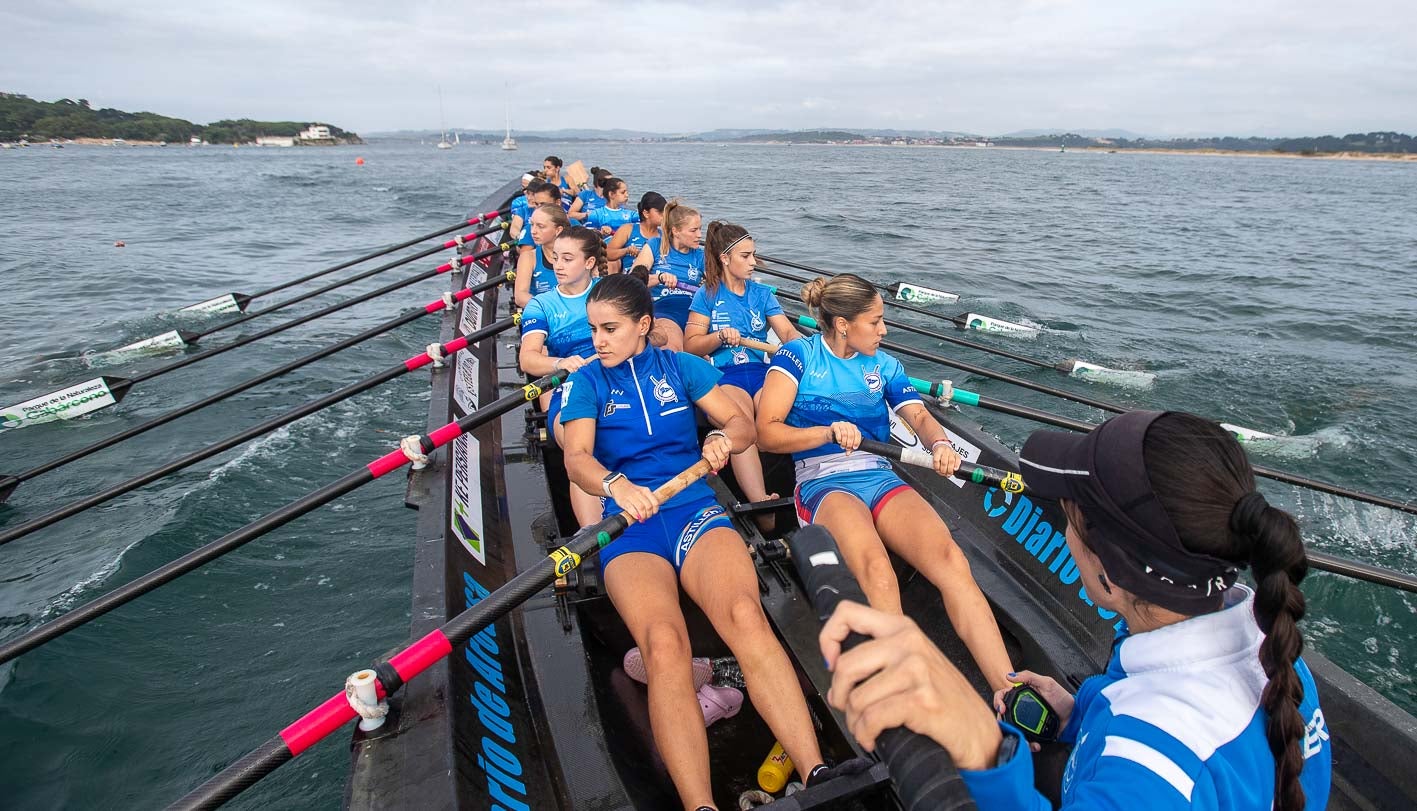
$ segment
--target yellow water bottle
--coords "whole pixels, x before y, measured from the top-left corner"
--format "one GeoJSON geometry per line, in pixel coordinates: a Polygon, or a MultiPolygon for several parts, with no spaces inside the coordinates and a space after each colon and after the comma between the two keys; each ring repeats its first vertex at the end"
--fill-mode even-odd
{"type": "Polygon", "coordinates": [[[794,771],[794,765],[791,759],[785,752],[781,744],[776,742],[758,770],[758,783],[761,789],[770,793],[776,793],[784,787],[794,771]]]}

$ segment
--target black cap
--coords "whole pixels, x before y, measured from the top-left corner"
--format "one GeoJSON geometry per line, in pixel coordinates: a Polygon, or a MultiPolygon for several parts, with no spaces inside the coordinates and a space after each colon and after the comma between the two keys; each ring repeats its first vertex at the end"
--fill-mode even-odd
{"type": "Polygon", "coordinates": [[[1099,557],[1112,581],[1143,599],[1180,613],[1191,614],[1214,609],[1222,592],[1234,583],[1238,571],[1234,563],[1185,549],[1166,510],[1153,490],[1144,457],[1144,441],[1151,424],[1169,412],[1137,411],[1115,416],[1085,435],[1038,430],[1029,437],[1020,454],[1020,471],[1030,492],[1044,498],[1072,500],[1085,516],[1087,546],[1099,557]]]}

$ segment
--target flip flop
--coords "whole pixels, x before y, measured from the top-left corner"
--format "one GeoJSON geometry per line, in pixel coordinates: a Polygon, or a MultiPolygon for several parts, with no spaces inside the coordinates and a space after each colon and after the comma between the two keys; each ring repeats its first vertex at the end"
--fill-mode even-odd
{"type": "MultiPolygon", "coordinates": [[[[632,679],[642,684],[648,684],[647,673],[639,647],[634,647],[625,654],[622,665],[625,672],[632,679]]],[[[691,665],[694,688],[697,690],[709,682],[713,675],[713,666],[710,660],[704,657],[696,657],[692,659],[691,665]]]]}
{"type": "Polygon", "coordinates": [[[698,697],[704,716],[705,727],[710,726],[718,720],[735,716],[741,709],[744,699],[743,693],[735,688],[727,687],[717,687],[707,684],[698,689],[698,697]]]}

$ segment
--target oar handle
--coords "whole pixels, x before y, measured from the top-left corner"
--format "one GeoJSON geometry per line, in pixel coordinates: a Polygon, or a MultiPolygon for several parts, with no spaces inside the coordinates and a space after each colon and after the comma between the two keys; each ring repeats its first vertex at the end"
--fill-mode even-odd
{"type": "MultiPolygon", "coordinates": [[[[657,503],[661,505],[677,495],[696,481],[712,472],[712,467],[707,460],[701,458],[698,462],[669,480],[653,491],[653,495],[657,503]]],[[[628,512],[621,512],[618,517],[623,518],[627,524],[633,523],[636,519],[628,512]]]]}
{"type": "Polygon", "coordinates": [[[776,353],[779,347],[769,343],[750,338],[742,337],[739,342],[740,346],[765,353],[767,355],[772,355],[776,353]]]}
{"type": "MultiPolygon", "coordinates": [[[[957,479],[998,488],[1011,493],[1026,493],[1026,487],[1021,476],[1017,473],[987,466],[961,461],[960,465],[953,475],[957,479]]],[[[871,453],[893,459],[904,464],[930,469],[934,467],[933,456],[930,452],[915,448],[906,448],[890,443],[886,443],[868,439],[863,439],[858,449],[871,453]]]]}

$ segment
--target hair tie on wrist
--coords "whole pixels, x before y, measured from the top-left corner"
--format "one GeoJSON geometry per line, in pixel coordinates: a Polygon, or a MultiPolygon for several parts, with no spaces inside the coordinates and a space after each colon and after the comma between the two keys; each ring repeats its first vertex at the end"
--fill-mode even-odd
{"type": "Polygon", "coordinates": [[[1253,535],[1259,531],[1259,522],[1269,505],[1263,495],[1257,491],[1250,491],[1244,495],[1235,503],[1229,518],[1229,528],[1234,532],[1241,535],[1253,535]]]}

